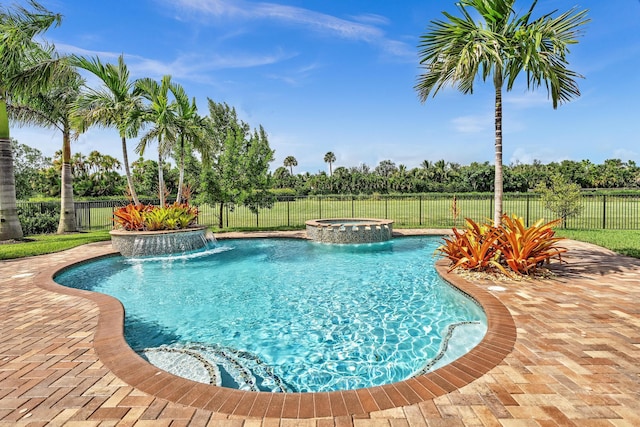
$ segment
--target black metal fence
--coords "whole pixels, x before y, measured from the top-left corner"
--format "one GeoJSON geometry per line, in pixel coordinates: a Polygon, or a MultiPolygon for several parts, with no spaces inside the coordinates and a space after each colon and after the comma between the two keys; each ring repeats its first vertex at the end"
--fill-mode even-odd
{"type": "MultiPolygon", "coordinates": [[[[334,196],[279,197],[271,209],[262,209],[255,213],[243,206],[230,204],[221,206],[200,205],[198,222],[203,225],[216,227],[220,225],[222,229],[263,229],[287,227],[294,228],[303,228],[306,220],[317,218],[382,218],[394,220],[394,227],[445,228],[464,226],[464,217],[482,222],[493,217],[494,200],[492,195],[457,195],[432,194],[426,195],[334,196]]],[[[576,217],[568,219],[564,227],[574,229],[640,229],[640,194],[618,195],[605,195],[583,194],[583,212],[576,217]]],[[[127,201],[84,201],[75,203],[77,225],[81,230],[104,229],[113,228],[113,211],[129,202],[127,201]]],[[[537,194],[505,194],[503,201],[503,212],[523,217],[526,224],[530,225],[541,218],[548,220],[555,219],[555,215],[544,207],[537,194]]],[[[39,204],[57,204],[53,202],[17,202],[19,206],[37,209],[39,204]]],[[[157,201],[143,201],[147,203],[157,203],[157,201]]]]}

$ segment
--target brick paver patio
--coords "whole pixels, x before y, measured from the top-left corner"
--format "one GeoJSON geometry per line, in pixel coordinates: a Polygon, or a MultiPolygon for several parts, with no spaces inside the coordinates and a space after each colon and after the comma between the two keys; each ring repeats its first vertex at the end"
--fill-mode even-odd
{"type": "Polygon", "coordinates": [[[349,393],[282,394],[250,393],[228,390],[179,379],[150,366],[122,346],[120,306],[112,298],[70,290],[61,292],[51,281],[51,274],[65,264],[111,252],[110,243],[92,244],[55,254],[0,263],[0,426],[31,425],[106,426],[114,425],[157,426],[204,425],[217,426],[582,426],[640,426],[640,260],[620,256],[596,246],[575,242],[566,242],[571,251],[564,257],[568,264],[554,268],[555,278],[535,281],[510,281],[469,283],[453,275],[444,276],[478,298],[492,314],[489,336],[469,358],[429,375],[390,386],[349,393]]]}

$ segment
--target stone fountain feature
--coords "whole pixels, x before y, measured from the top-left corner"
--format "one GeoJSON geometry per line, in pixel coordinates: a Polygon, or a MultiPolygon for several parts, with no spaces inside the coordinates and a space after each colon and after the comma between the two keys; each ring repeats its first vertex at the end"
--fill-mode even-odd
{"type": "Polygon", "coordinates": [[[126,257],[137,257],[178,254],[201,249],[207,246],[208,242],[215,240],[212,233],[208,231],[206,226],[200,226],[182,229],[172,230],[148,231],[136,231],[114,230],[110,232],[112,244],[114,249],[126,257]]]}

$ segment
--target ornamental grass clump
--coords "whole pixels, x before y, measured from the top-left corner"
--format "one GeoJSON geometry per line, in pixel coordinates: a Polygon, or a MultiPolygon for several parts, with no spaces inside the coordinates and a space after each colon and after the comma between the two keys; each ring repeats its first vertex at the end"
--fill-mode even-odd
{"type": "Polygon", "coordinates": [[[114,213],[114,221],[117,227],[129,231],[148,231],[167,230],[184,229],[192,226],[197,222],[198,211],[197,207],[189,205],[185,203],[173,203],[175,204],[164,206],[156,206],[139,204],[137,205],[131,204],[117,209],[114,213]]]}
{"type": "Polygon", "coordinates": [[[516,216],[511,217],[503,215],[501,225],[497,228],[489,223],[479,224],[470,219],[466,219],[467,227],[463,232],[453,228],[453,237],[445,237],[443,243],[436,251],[450,260],[452,264],[449,271],[459,268],[469,271],[492,273],[502,273],[510,277],[514,273],[519,276],[535,274],[537,268],[546,263],[550,262],[551,258],[556,257],[562,262],[561,255],[566,249],[556,245],[563,238],[555,236],[554,226],[560,223],[561,219],[545,223],[542,219],[529,227],[525,227],[523,219],[516,216]]]}

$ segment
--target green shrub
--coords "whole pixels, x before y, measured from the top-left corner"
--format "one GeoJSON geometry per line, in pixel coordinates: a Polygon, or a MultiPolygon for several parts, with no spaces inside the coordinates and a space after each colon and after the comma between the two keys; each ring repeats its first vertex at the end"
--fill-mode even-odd
{"type": "Polygon", "coordinates": [[[30,235],[56,233],[60,215],[60,206],[56,203],[40,203],[38,204],[30,204],[24,207],[18,207],[18,216],[24,235],[30,235]]]}

